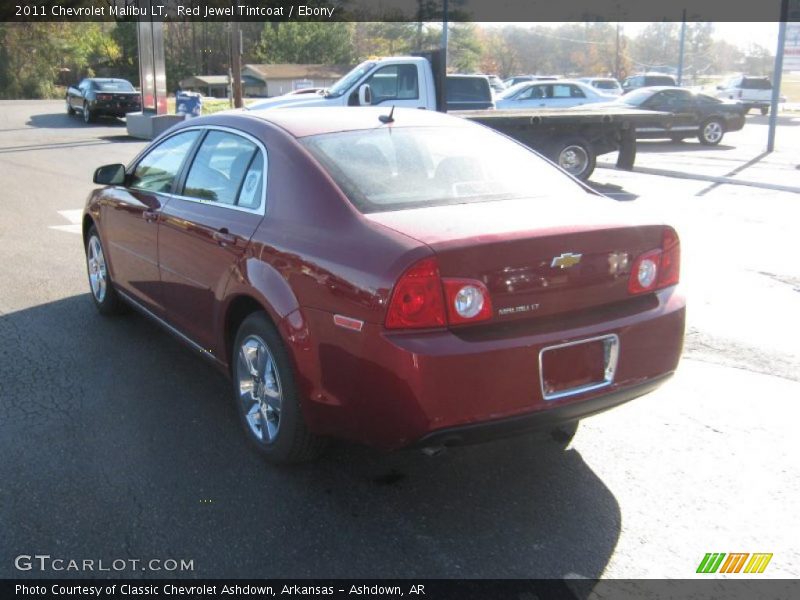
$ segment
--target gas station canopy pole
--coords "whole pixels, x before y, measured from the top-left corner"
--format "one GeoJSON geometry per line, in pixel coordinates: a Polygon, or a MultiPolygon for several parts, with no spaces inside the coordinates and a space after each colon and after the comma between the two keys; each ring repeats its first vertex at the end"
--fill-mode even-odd
{"type": "Polygon", "coordinates": [[[783,62],[788,14],[788,0],[781,0],[780,22],[778,40],[775,58],[774,71],[772,81],[773,85],[772,92],[768,133],[767,152],[773,152],[775,145],[775,138],[777,123],[777,117],[783,66],[783,62]]]}

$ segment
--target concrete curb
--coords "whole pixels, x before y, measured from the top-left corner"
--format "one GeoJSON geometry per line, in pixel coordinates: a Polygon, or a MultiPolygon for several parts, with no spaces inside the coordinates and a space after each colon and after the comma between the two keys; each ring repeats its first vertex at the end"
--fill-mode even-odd
{"type": "MultiPolygon", "coordinates": [[[[633,172],[645,174],[649,174],[682,179],[686,179],[710,182],[711,183],[754,187],[800,194],[800,187],[745,180],[727,177],[702,175],[664,169],[653,168],[649,167],[635,166],[633,172]]],[[[597,162],[597,168],[612,169],[616,170],[616,166],[612,163],[603,163],[597,162]]]]}

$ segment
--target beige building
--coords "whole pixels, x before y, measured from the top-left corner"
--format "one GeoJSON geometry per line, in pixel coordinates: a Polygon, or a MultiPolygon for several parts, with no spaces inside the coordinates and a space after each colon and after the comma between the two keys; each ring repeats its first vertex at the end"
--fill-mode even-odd
{"type": "Polygon", "coordinates": [[[329,87],[337,80],[350,70],[350,66],[312,64],[247,64],[242,67],[242,80],[245,96],[279,96],[301,88],[314,87],[329,87]]]}

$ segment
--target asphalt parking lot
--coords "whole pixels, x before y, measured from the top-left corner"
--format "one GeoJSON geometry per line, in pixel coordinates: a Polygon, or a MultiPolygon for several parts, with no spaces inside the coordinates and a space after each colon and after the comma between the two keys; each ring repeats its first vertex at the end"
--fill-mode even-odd
{"type": "MultiPolygon", "coordinates": [[[[664,216],[678,227],[683,243],[682,284],[690,301],[685,354],[677,375],[656,393],[584,422],[569,450],[561,453],[545,439],[522,438],[451,450],[433,459],[414,452],[382,453],[338,443],[317,463],[288,468],[269,467],[245,446],[225,379],[162,330],[136,314],[111,319],[98,316],[89,300],[80,235],[80,214],[96,165],[129,161],[145,144],[127,138],[123,121],[85,125],[55,101],[0,101],[0,179],[3,183],[0,225],[0,544],[0,577],[93,575],[89,573],[20,572],[14,565],[16,555],[39,553],[67,559],[170,559],[194,561],[192,571],[168,573],[180,577],[407,577],[411,578],[692,577],[705,552],[768,552],[774,555],[764,577],[800,577],[798,440],[795,430],[800,414],[800,266],[800,173],[797,169],[799,117],[786,117],[778,133],[779,152],[736,170],[759,155],[766,136],[765,118],[751,116],[744,131],[725,137],[726,148],[710,149],[695,142],[646,144],[637,161],[647,173],[598,169],[592,181],[607,194],[664,216]]],[[[123,571],[126,576],[164,576],[164,571],[123,571]]]]}

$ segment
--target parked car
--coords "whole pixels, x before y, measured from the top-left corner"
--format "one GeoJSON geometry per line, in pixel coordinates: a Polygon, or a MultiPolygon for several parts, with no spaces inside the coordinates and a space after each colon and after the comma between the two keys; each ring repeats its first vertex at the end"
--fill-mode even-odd
{"type": "Polygon", "coordinates": [[[522,82],[506,90],[495,102],[496,109],[563,108],[613,100],[614,96],[603,93],[599,90],[583,82],[572,80],[551,81],[522,82]]]}
{"type": "Polygon", "coordinates": [[[674,87],[653,87],[640,89],[620,97],[616,103],[639,109],[672,113],[672,117],[666,121],[655,115],[652,122],[637,126],[636,132],[637,138],[651,139],[668,138],[674,141],[680,141],[688,137],[697,136],[700,142],[706,145],[716,145],[720,143],[725,133],[742,129],[745,123],[745,107],[738,102],[724,101],[705,94],[693,92],[684,88],[674,87]]]}
{"type": "Polygon", "coordinates": [[[593,87],[605,94],[617,96],[622,95],[623,91],[622,88],[617,80],[613,78],[591,77],[583,77],[578,80],[593,87]]]}
{"type": "Polygon", "coordinates": [[[624,94],[643,87],[664,86],[677,86],[677,81],[673,76],[661,73],[644,73],[646,74],[635,75],[627,77],[623,82],[621,86],[624,94]]]}
{"type": "Polygon", "coordinates": [[[539,81],[551,81],[558,80],[559,76],[541,75],[518,75],[505,79],[503,82],[507,89],[508,88],[522,82],[539,81]]]}
{"type": "Polygon", "coordinates": [[[759,109],[762,115],[768,115],[772,96],[772,84],[768,77],[755,77],[740,75],[728,79],[717,87],[717,98],[736,100],[742,103],[748,112],[754,108],[759,109]]]}
{"type": "Polygon", "coordinates": [[[496,75],[487,75],[489,83],[493,93],[497,95],[501,94],[506,88],[506,86],[500,78],[496,75]]]}
{"type": "Polygon", "coordinates": [[[101,314],[112,314],[129,304],[155,320],[232,378],[232,393],[246,437],[271,462],[308,460],[321,450],[325,437],[345,438],[381,448],[437,447],[562,426],[564,444],[574,432],[577,420],[652,391],[676,369],[682,347],[685,307],[679,288],[679,241],[672,227],[637,217],[634,208],[599,195],[519,143],[468,120],[430,111],[397,108],[389,120],[384,107],[221,112],[178,124],[147,146],[129,165],[100,166],[82,218],[91,298],[101,314]]]}
{"type": "Polygon", "coordinates": [[[101,116],[124,117],[127,113],[141,111],[141,95],[128,80],[115,78],[88,78],[83,80],[76,86],[68,88],[66,95],[66,110],[69,115],[74,115],[77,111],[81,112],[86,123],[92,122],[101,116]]]}

